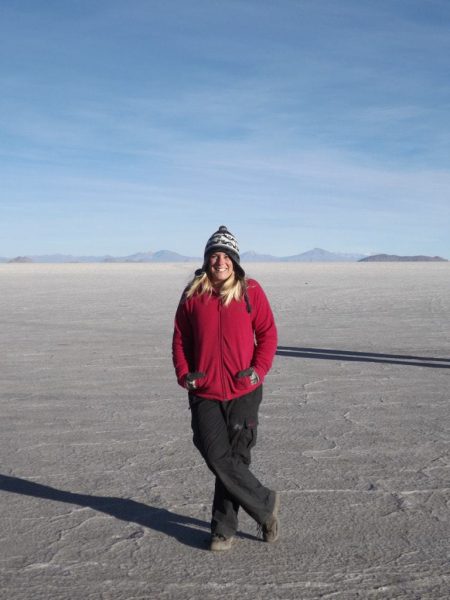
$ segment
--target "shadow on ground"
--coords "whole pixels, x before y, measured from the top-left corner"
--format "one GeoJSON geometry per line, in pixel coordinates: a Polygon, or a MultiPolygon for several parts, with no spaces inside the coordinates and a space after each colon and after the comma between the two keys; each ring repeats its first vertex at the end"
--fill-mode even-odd
{"type": "MultiPolygon", "coordinates": [[[[63,502],[93,509],[110,515],[118,519],[131,522],[163,533],[176,539],[183,544],[200,549],[205,549],[209,540],[209,532],[210,524],[205,521],[171,512],[163,508],[154,507],[129,499],[114,497],[95,496],[64,491],[23,479],[0,474],[0,490],[54,501],[63,502]]],[[[244,534],[239,534],[243,537],[251,537],[244,534]]],[[[136,533],[130,537],[139,537],[136,533]]]]}
{"type": "Polygon", "coordinates": [[[450,368],[450,358],[421,357],[419,356],[386,354],[366,352],[360,352],[340,350],[298,347],[282,346],[278,346],[276,353],[278,356],[319,359],[345,361],[371,362],[380,363],[437,368],[450,368]]]}

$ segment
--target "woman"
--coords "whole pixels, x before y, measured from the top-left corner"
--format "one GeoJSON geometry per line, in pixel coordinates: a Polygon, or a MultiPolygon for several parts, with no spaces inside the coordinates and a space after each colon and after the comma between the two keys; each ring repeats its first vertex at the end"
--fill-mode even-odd
{"type": "Polygon", "coordinates": [[[251,448],[256,444],[258,409],[262,399],[262,383],[271,366],[277,343],[277,334],[272,312],[263,290],[255,280],[247,279],[241,266],[237,239],[222,225],[209,239],[205,247],[203,268],[196,271],[195,276],[184,292],[176,313],[173,341],[173,357],[178,383],[187,389],[192,417],[193,441],[216,478],[212,512],[210,549],[214,551],[229,550],[238,526],[238,511],[240,506],[261,525],[263,540],[273,543],[279,536],[278,512],[280,501],[279,494],[262,485],[249,469],[251,448]]]}

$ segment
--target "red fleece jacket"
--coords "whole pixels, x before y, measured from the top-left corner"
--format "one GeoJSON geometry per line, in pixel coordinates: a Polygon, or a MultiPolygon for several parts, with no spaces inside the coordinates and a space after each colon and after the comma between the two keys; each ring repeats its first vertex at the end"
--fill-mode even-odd
{"type": "Polygon", "coordinates": [[[245,394],[261,385],[272,364],[277,345],[277,333],[271,308],[264,292],[256,280],[249,279],[247,293],[251,309],[250,315],[245,300],[233,301],[227,307],[223,306],[219,296],[204,294],[181,300],[176,313],[172,348],[174,364],[179,385],[184,388],[188,372],[201,372],[205,374],[204,378],[198,379],[195,394],[204,398],[220,400],[230,400],[245,394]],[[237,373],[252,366],[260,378],[259,384],[251,385],[249,377],[238,378],[237,373]]]}

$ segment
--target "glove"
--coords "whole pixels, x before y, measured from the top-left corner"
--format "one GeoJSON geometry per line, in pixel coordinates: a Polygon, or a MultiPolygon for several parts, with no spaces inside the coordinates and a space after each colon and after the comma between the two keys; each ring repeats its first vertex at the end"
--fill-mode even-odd
{"type": "Polygon", "coordinates": [[[185,387],[190,391],[197,389],[197,379],[201,379],[205,377],[205,373],[201,372],[191,372],[193,373],[188,373],[186,376],[185,387]]]}
{"type": "Polygon", "coordinates": [[[259,383],[260,379],[257,373],[253,367],[248,368],[248,369],[238,372],[237,376],[238,378],[249,377],[250,379],[250,383],[253,385],[257,385],[255,384],[259,383]]]}

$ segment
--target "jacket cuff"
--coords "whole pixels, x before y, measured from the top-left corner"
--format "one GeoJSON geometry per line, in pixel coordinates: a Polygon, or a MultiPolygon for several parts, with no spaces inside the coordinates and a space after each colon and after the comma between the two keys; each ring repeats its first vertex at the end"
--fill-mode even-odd
{"type": "Polygon", "coordinates": [[[178,384],[182,387],[186,389],[186,384],[187,374],[189,373],[186,373],[181,376],[177,378],[178,384]]]}

